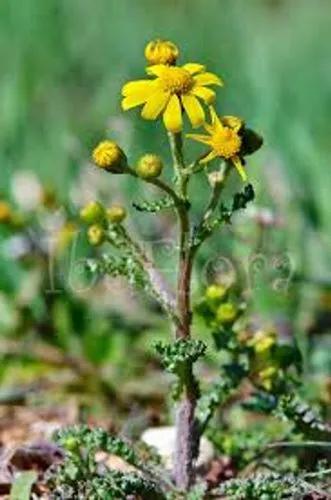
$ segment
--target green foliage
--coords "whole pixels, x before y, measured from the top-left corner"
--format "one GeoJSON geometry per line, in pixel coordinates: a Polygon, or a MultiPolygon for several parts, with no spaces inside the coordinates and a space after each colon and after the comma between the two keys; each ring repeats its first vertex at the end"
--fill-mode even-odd
{"type": "Polygon", "coordinates": [[[169,372],[176,374],[181,374],[189,362],[190,363],[195,363],[198,359],[204,355],[207,347],[204,341],[192,339],[183,339],[181,338],[171,343],[157,342],[154,344],[154,348],[161,357],[162,363],[169,372]]]}
{"type": "Polygon", "coordinates": [[[294,431],[303,434],[308,439],[325,440],[327,441],[331,439],[331,427],[320,418],[315,410],[311,408],[308,404],[300,399],[297,395],[291,394],[284,394],[279,399],[276,411],[277,414],[291,422],[294,427],[294,431]]]}
{"type": "Polygon", "coordinates": [[[281,500],[285,498],[303,498],[304,495],[314,491],[313,487],[309,486],[299,477],[291,475],[282,475],[275,473],[270,473],[266,474],[261,474],[245,479],[236,479],[225,482],[216,492],[220,495],[225,495],[234,500],[281,500]]]}
{"type": "Polygon", "coordinates": [[[234,364],[232,365],[224,365],[217,382],[208,387],[198,403],[197,412],[197,418],[201,435],[205,431],[215,413],[216,410],[224,405],[238,387],[246,374],[247,374],[244,368],[239,364],[234,364]]]}
{"type": "Polygon", "coordinates": [[[151,476],[153,472],[148,469],[148,463],[140,458],[130,444],[117,437],[111,436],[101,428],[90,428],[86,426],[76,426],[60,430],[55,435],[56,442],[65,449],[65,460],[50,473],[48,481],[52,491],[52,498],[89,498],[96,500],[106,498],[110,500],[121,498],[125,499],[130,494],[142,494],[146,499],[150,498],[155,500],[164,498],[160,487],[151,476]],[[120,457],[128,464],[134,466],[136,470],[124,472],[110,469],[97,463],[96,454],[100,451],[120,457]]]}
{"type": "Polygon", "coordinates": [[[219,209],[220,215],[211,217],[204,221],[202,225],[198,227],[193,235],[192,242],[193,247],[200,246],[203,241],[210,236],[223,224],[231,224],[231,218],[235,212],[246,208],[248,204],[253,201],[255,197],[255,193],[252,185],[249,184],[244,187],[243,191],[238,192],[234,194],[231,207],[226,207],[222,201],[220,204],[219,209]]]}
{"type": "Polygon", "coordinates": [[[166,197],[161,198],[158,200],[150,202],[150,201],[133,202],[132,204],[135,209],[140,212],[144,212],[155,213],[159,212],[165,209],[173,208],[174,206],[174,202],[172,198],[168,196],[164,196],[166,197]]]}

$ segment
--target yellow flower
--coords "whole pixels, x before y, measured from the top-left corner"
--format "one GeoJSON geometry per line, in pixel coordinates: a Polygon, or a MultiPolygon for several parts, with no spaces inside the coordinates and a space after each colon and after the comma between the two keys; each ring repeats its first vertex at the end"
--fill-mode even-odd
{"type": "Polygon", "coordinates": [[[127,214],[126,209],[121,205],[112,205],[111,207],[107,209],[107,216],[108,220],[112,223],[118,224],[122,222],[125,218],[127,214]]]}
{"type": "Polygon", "coordinates": [[[171,65],[175,64],[177,59],[179,56],[179,49],[175,44],[169,41],[157,39],[148,43],[145,48],[145,56],[147,61],[149,65],[164,64],[171,65]]]}
{"type": "Polygon", "coordinates": [[[138,176],[144,179],[149,179],[157,177],[161,174],[163,168],[163,164],[161,159],[158,155],[152,154],[147,154],[141,157],[137,165],[136,170],[138,176]]]}
{"type": "Polygon", "coordinates": [[[144,104],[141,115],[145,120],[156,120],[162,112],[166,129],[173,133],[181,131],[183,126],[182,109],[186,112],[193,127],[199,127],[204,123],[205,113],[199,99],[208,104],[214,101],[216,93],[207,86],[210,85],[222,85],[220,78],[214,74],[206,71],[204,66],[196,63],[188,63],[181,67],[169,66],[162,64],[151,66],[146,69],[148,74],[157,77],[153,80],[141,80],[129,82],[123,86],[122,91],[123,98],[122,103],[123,111],[144,104]]]}
{"type": "Polygon", "coordinates": [[[99,167],[108,171],[115,173],[122,173],[124,168],[127,164],[127,160],[125,155],[121,148],[114,141],[106,140],[99,143],[93,151],[92,155],[94,163],[99,167]]]}
{"type": "Polygon", "coordinates": [[[240,133],[244,125],[243,121],[236,117],[230,116],[222,118],[218,117],[214,109],[210,107],[211,120],[210,124],[205,123],[204,126],[209,135],[197,134],[188,134],[188,137],[207,145],[211,148],[211,152],[204,157],[201,161],[201,163],[206,163],[218,157],[231,162],[235,166],[243,180],[247,181],[247,175],[244,168],[241,157],[243,141],[242,137],[240,133]]]}

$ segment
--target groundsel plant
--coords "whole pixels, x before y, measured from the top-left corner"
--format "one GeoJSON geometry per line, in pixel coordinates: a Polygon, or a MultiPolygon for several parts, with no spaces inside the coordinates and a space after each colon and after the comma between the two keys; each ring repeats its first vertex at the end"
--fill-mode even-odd
{"type": "Polygon", "coordinates": [[[178,490],[189,491],[194,483],[194,464],[199,452],[199,443],[202,431],[197,418],[197,405],[201,397],[199,383],[194,374],[194,363],[205,354],[206,346],[202,341],[192,338],[191,282],[192,270],[197,253],[202,244],[224,224],[230,223],[233,212],[243,209],[255,197],[252,185],[246,183],[248,179],[246,157],[259,149],[263,143],[261,137],[247,126],[242,119],[234,116],[220,116],[216,110],[216,89],[223,86],[222,79],[206,69],[204,65],[194,62],[177,65],[179,50],[176,45],[168,41],[157,40],[149,43],[145,50],[147,77],[126,83],[122,87],[122,108],[125,112],[136,107],[141,107],[141,118],[147,120],[162,119],[169,141],[173,166],[165,166],[156,152],[150,150],[137,162],[132,162],[120,146],[111,139],[103,139],[95,148],[92,154],[94,166],[112,175],[128,175],[156,187],[162,196],[156,201],[134,204],[135,209],[153,214],[165,209],[174,211],[178,222],[178,265],[176,290],[171,290],[149,256],[124,226],[129,210],[119,205],[105,207],[97,201],[92,201],[81,210],[81,218],[87,226],[87,234],[90,244],[94,246],[107,245],[108,252],[88,261],[88,267],[93,273],[125,276],[132,285],[142,288],[156,300],[168,316],[173,326],[174,335],[168,344],[160,343],[155,346],[166,368],[177,377],[176,447],[174,457],[173,481],[178,490]],[[194,200],[190,196],[190,180],[199,173],[210,185],[210,196],[200,222],[192,224],[191,209],[194,200]],[[239,174],[241,188],[227,207],[220,199],[230,177],[239,174]],[[184,142],[187,138],[203,144],[199,157],[189,162],[184,155],[184,142]],[[166,168],[173,168],[172,182],[168,183],[161,176],[166,168]],[[184,125],[189,128],[187,133],[183,133],[184,125]],[[193,132],[190,128],[203,130],[193,132]]]}

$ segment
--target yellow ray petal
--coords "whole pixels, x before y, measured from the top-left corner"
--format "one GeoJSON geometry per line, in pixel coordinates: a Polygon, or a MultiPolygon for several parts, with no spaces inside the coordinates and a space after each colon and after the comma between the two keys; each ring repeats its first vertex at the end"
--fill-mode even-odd
{"type": "Polygon", "coordinates": [[[179,99],[175,94],[170,99],[167,106],[163,116],[164,123],[167,130],[174,133],[181,131],[182,127],[182,114],[181,107],[179,99]]]}
{"type": "Polygon", "coordinates": [[[244,167],[239,157],[237,156],[236,156],[232,158],[232,161],[239,174],[244,182],[246,182],[248,178],[244,167]]]}
{"type": "Polygon", "coordinates": [[[214,73],[206,72],[202,73],[195,76],[194,77],[195,82],[199,85],[208,85],[213,84],[217,85],[222,86],[224,85],[222,80],[216,75],[214,73]]]}
{"type": "Polygon", "coordinates": [[[148,120],[152,120],[156,119],[166,106],[170,96],[170,94],[161,90],[158,90],[148,98],[148,99],[142,110],[141,116],[148,120]]]}
{"type": "Polygon", "coordinates": [[[230,127],[237,132],[244,126],[244,121],[240,118],[235,116],[229,115],[222,117],[223,122],[225,125],[230,127]]]}
{"type": "Polygon", "coordinates": [[[205,66],[197,63],[188,63],[184,65],[181,67],[190,73],[190,74],[194,74],[199,73],[205,70],[205,66]]]}
{"type": "Polygon", "coordinates": [[[221,130],[224,128],[213,106],[210,106],[209,108],[211,120],[211,124],[214,131],[217,130],[221,130]]]}
{"type": "Polygon", "coordinates": [[[193,127],[197,127],[201,126],[204,122],[205,118],[205,114],[203,109],[197,98],[191,95],[183,95],[181,99],[185,110],[193,127]]]}
{"type": "Polygon", "coordinates": [[[147,101],[148,97],[140,95],[129,95],[131,96],[124,97],[121,103],[121,106],[124,111],[128,110],[139,105],[143,104],[147,101]]]}
{"type": "Polygon", "coordinates": [[[167,66],[162,64],[160,64],[156,65],[148,66],[146,69],[147,74],[151,75],[158,76],[158,77],[162,75],[165,69],[167,69],[167,66]]]}
{"type": "Polygon", "coordinates": [[[137,94],[141,95],[143,94],[150,95],[150,94],[154,89],[155,82],[151,80],[139,80],[135,81],[132,81],[125,84],[122,88],[122,94],[124,97],[128,96],[132,94],[137,94]]]}
{"type": "Polygon", "coordinates": [[[186,137],[197,141],[207,145],[210,145],[210,136],[199,134],[186,134],[186,137]]]}
{"type": "Polygon", "coordinates": [[[211,151],[210,153],[205,156],[205,157],[200,160],[200,163],[207,163],[216,158],[217,157],[217,153],[215,151],[211,151]]]}
{"type": "Polygon", "coordinates": [[[208,104],[212,103],[215,99],[216,95],[214,91],[208,88],[200,86],[197,86],[192,89],[192,93],[196,96],[201,98],[202,99],[208,104]]]}

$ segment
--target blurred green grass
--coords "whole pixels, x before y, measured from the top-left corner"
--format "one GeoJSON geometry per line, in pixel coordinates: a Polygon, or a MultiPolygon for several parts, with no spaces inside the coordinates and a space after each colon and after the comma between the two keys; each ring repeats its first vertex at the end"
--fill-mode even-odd
{"type": "MultiPolygon", "coordinates": [[[[289,211],[288,245],[299,255],[305,238],[316,256],[313,268],[323,275],[329,263],[327,236],[331,230],[329,187],[331,179],[329,160],[331,151],[329,113],[331,105],[331,59],[329,55],[330,40],[331,5],[328,0],[153,0],[96,0],[92,3],[88,0],[3,0],[0,5],[0,53],[2,64],[0,80],[0,190],[6,192],[14,172],[21,169],[35,171],[45,183],[54,184],[65,201],[71,183],[88,157],[91,146],[105,135],[116,137],[126,147],[133,161],[152,144],[166,154],[166,139],[161,124],[143,122],[136,111],[122,115],[119,105],[119,90],[125,80],[144,76],[143,48],[147,40],[158,36],[172,39],[181,46],[182,60],[203,62],[224,78],[227,87],[219,91],[218,111],[242,115],[254,127],[263,133],[267,145],[250,167],[262,203],[269,199],[270,185],[276,198],[284,187],[289,190],[290,198],[284,209],[289,211]],[[279,181],[279,168],[283,185],[279,181]]],[[[122,183],[124,192],[131,198],[134,189],[129,180],[122,183]]],[[[198,192],[202,188],[196,181],[194,189],[198,192]]]]}

